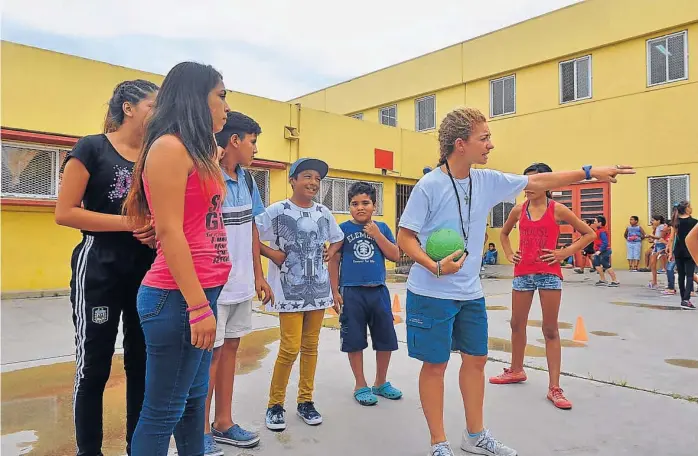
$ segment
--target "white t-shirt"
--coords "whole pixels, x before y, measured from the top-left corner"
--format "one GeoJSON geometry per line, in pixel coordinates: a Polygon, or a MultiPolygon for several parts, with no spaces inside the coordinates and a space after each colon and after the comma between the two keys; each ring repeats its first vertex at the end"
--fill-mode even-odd
{"type": "Polygon", "coordinates": [[[288,199],[273,204],[255,219],[260,235],[260,241],[270,241],[270,247],[284,251],[287,255],[280,269],[274,262],[269,261],[268,281],[274,294],[275,304],[269,302],[266,307],[268,311],[279,312],[294,312],[315,310],[331,307],[333,302],[327,266],[323,258],[323,246],[326,242],[333,243],[343,241],[344,235],[331,213],[325,206],[315,203],[309,208],[302,208],[294,204],[288,199]]]}
{"type": "MultiPolygon", "coordinates": [[[[435,298],[466,301],[484,297],[479,276],[488,215],[492,207],[503,201],[512,199],[522,191],[528,183],[528,176],[508,174],[488,169],[472,169],[468,178],[456,180],[456,186],[461,205],[463,227],[467,234],[469,225],[469,238],[466,246],[469,254],[461,270],[453,274],[437,277],[421,265],[415,263],[410,270],[407,286],[408,290],[416,294],[435,298]],[[470,218],[466,198],[469,191],[469,182],[472,178],[472,188],[470,218]]],[[[448,175],[439,167],[422,177],[413,190],[400,220],[399,226],[416,232],[423,249],[430,234],[437,229],[449,228],[462,233],[455,191],[448,175]]]]}

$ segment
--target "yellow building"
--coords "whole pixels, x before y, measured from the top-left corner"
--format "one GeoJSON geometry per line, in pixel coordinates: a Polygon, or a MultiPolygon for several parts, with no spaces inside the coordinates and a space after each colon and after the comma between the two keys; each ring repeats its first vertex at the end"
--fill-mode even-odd
{"type": "MultiPolygon", "coordinates": [[[[123,80],[142,78],[161,84],[162,76],[2,41],[1,77],[2,155],[2,210],[1,231],[2,291],[5,296],[15,293],[44,294],[67,289],[69,284],[71,251],[79,241],[79,231],[55,225],[53,213],[59,180],[59,166],[64,155],[81,136],[100,132],[108,100],[116,84],[123,80]]],[[[258,144],[260,152],[254,164],[256,178],[266,204],[290,196],[287,166],[298,158],[310,156],[324,159],[330,165],[330,175],[321,184],[320,198],[342,222],[348,217],[347,190],[351,181],[359,179],[375,183],[378,190],[378,220],[384,220],[394,231],[399,198],[403,205],[410,187],[422,174],[425,153],[432,153],[438,148],[435,138],[410,131],[362,122],[339,115],[230,91],[227,98],[231,108],[249,114],[261,124],[263,131],[258,144]]]]}
{"type": "MultiPolygon", "coordinates": [[[[616,185],[582,184],[559,190],[554,197],[565,202],[584,218],[603,213],[610,221],[616,267],[627,267],[623,234],[629,216],[637,215],[645,225],[653,214],[668,216],[672,203],[684,199],[698,200],[698,133],[698,58],[689,59],[689,49],[698,50],[698,0],[589,0],[292,100],[303,106],[358,118],[367,123],[378,123],[415,130],[434,135],[441,119],[453,108],[464,105],[476,107],[488,116],[496,148],[490,156],[489,167],[519,173],[532,162],[546,162],[555,169],[578,169],[585,164],[632,164],[638,173],[616,185]]],[[[490,240],[499,240],[497,227],[501,227],[512,205],[504,202],[492,210],[490,240]]],[[[569,242],[573,234],[564,226],[561,243],[569,242]]],[[[430,151],[429,160],[436,161],[436,151],[430,151]]]]}

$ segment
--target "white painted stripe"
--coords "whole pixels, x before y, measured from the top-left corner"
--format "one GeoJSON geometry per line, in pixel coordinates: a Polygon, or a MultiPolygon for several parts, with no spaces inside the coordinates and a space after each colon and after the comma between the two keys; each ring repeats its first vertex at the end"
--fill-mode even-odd
{"type": "Polygon", "coordinates": [[[89,252],[94,240],[94,236],[85,235],[85,241],[79,254],[76,266],[75,297],[76,335],[76,369],[74,382],[73,403],[73,416],[75,425],[75,406],[79,385],[82,378],[84,378],[84,347],[86,335],[86,317],[85,294],[85,284],[86,266],[89,252]]]}

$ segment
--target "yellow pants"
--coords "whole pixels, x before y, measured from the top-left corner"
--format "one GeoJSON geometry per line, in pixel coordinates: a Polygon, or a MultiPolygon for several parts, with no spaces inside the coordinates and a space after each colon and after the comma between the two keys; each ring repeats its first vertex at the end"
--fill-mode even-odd
{"type": "Polygon", "coordinates": [[[273,373],[270,389],[269,407],[276,405],[284,405],[288,381],[294,363],[299,353],[301,354],[300,365],[300,374],[297,403],[301,403],[311,401],[314,388],[314,380],[317,362],[319,334],[321,329],[325,311],[322,309],[303,312],[283,312],[279,314],[280,324],[280,346],[273,373]]]}

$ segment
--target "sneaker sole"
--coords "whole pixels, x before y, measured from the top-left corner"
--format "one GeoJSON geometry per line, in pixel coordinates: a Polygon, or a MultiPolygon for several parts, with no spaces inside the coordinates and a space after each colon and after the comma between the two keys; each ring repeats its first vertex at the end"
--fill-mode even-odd
{"type": "Polygon", "coordinates": [[[214,435],[214,440],[218,443],[226,444],[229,445],[241,448],[250,448],[254,447],[258,445],[260,441],[260,437],[256,437],[250,440],[246,441],[240,441],[232,439],[228,439],[224,437],[215,437],[214,435]]]}
{"type": "Polygon", "coordinates": [[[489,382],[490,384],[501,385],[513,384],[524,383],[527,379],[518,380],[512,381],[506,381],[502,382],[492,381],[492,379],[490,379],[489,382]]]}
{"type": "MultiPolygon", "coordinates": [[[[462,450],[469,454],[473,454],[489,456],[493,456],[495,454],[491,452],[483,449],[473,448],[465,448],[463,444],[462,443],[461,448],[462,450]]],[[[518,456],[518,452],[514,452],[511,456],[518,456]]]]}
{"type": "Polygon", "coordinates": [[[286,429],[286,424],[276,424],[266,423],[267,430],[268,429],[272,431],[282,431],[286,429]]]}
{"type": "Polygon", "coordinates": [[[306,424],[312,426],[316,426],[322,424],[322,418],[320,418],[313,420],[308,420],[303,417],[300,413],[297,413],[297,416],[303,420],[306,424]]]}
{"type": "Polygon", "coordinates": [[[696,308],[694,307],[690,307],[681,305],[681,308],[687,310],[696,310],[696,308]]]}
{"type": "Polygon", "coordinates": [[[556,404],[555,403],[552,399],[548,398],[548,399],[552,404],[553,405],[558,409],[563,410],[570,410],[572,409],[572,405],[571,405],[567,407],[560,406],[556,404]]]}
{"type": "Polygon", "coordinates": [[[204,456],[225,456],[224,452],[221,450],[217,451],[219,452],[209,453],[204,453],[204,456]]]}

